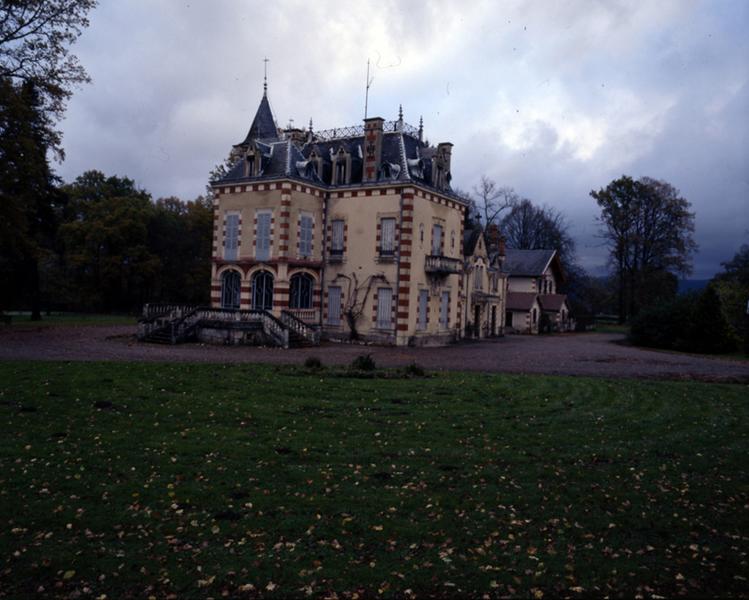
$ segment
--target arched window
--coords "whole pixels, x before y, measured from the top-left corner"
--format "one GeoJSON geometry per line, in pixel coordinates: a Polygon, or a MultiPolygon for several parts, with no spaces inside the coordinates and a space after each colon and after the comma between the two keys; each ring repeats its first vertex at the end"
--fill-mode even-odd
{"type": "Polygon", "coordinates": [[[227,309],[239,309],[240,303],[241,275],[236,271],[232,270],[226,270],[221,277],[221,307],[227,309]]]}
{"type": "Polygon", "coordinates": [[[314,280],[309,274],[303,273],[292,275],[290,283],[290,308],[297,309],[307,309],[312,308],[313,302],[313,292],[314,280]]]}
{"type": "Polygon", "coordinates": [[[259,271],[252,276],[252,308],[258,310],[271,310],[273,305],[273,283],[274,279],[272,274],[267,271],[259,271]]]}

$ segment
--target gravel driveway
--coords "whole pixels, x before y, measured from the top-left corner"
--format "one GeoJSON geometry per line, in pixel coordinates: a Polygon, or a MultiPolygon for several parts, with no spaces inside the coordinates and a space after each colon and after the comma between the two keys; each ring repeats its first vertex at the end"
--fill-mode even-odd
{"type": "Polygon", "coordinates": [[[271,348],[214,346],[197,344],[166,346],[139,343],[135,339],[135,326],[58,326],[34,328],[0,328],[0,360],[68,360],[79,361],[102,360],[137,361],[231,362],[249,362],[279,364],[301,364],[306,357],[315,355],[325,364],[349,364],[358,354],[371,353],[378,366],[395,367],[415,362],[428,369],[642,378],[736,382],[749,383],[749,362],[639,349],[616,343],[624,338],[619,334],[586,333],[549,336],[511,336],[483,342],[465,342],[448,347],[434,348],[399,348],[327,343],[317,348],[298,348],[287,350],[271,348]]]}

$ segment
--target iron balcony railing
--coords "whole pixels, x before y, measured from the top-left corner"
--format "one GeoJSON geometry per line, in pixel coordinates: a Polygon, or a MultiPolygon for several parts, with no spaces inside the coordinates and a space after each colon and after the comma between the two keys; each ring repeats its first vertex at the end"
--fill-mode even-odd
{"type": "MultiPolygon", "coordinates": [[[[314,139],[318,141],[327,141],[364,136],[364,125],[355,125],[350,126],[330,129],[326,130],[314,131],[313,134],[314,139]]],[[[385,121],[383,124],[383,132],[387,133],[400,131],[416,139],[419,139],[419,129],[407,123],[398,121],[385,121]]]]}
{"type": "Polygon", "coordinates": [[[440,275],[460,274],[462,271],[462,260],[439,255],[427,255],[425,261],[425,269],[426,273],[440,275]]]}

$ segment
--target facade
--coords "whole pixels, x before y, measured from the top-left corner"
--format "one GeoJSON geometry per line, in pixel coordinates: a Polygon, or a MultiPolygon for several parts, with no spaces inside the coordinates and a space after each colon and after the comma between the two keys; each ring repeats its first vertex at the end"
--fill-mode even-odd
{"type": "Polygon", "coordinates": [[[506,326],[508,331],[536,334],[545,329],[559,331],[568,331],[572,325],[569,316],[569,308],[564,294],[557,293],[560,286],[564,281],[565,275],[556,250],[529,250],[507,249],[503,269],[507,274],[507,287],[506,326]]]}
{"type": "Polygon", "coordinates": [[[463,287],[466,293],[465,311],[463,317],[465,325],[464,336],[478,338],[492,337],[503,334],[504,329],[507,276],[501,269],[504,258],[504,246],[496,230],[496,243],[492,244],[482,228],[477,227],[465,230],[463,243],[464,261],[464,282],[463,287]]]}
{"type": "Polygon", "coordinates": [[[214,182],[214,229],[211,286],[212,308],[264,310],[276,316],[289,314],[319,329],[325,339],[348,339],[355,337],[370,341],[400,345],[443,344],[459,338],[464,327],[463,226],[466,203],[451,191],[451,143],[430,146],[423,141],[423,129],[407,125],[400,114],[397,121],[387,122],[378,117],[364,119],[364,125],[324,131],[277,128],[265,92],[246,138],[232,149],[233,166],[223,178],[214,182]]]}

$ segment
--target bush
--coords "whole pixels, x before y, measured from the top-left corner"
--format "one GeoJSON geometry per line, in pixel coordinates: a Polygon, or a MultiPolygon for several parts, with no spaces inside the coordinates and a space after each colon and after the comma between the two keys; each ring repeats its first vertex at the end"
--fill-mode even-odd
{"type": "Polygon", "coordinates": [[[414,362],[412,362],[403,369],[405,375],[415,377],[424,377],[426,373],[424,368],[414,362]]]}
{"type": "Polygon", "coordinates": [[[351,363],[351,368],[355,370],[366,371],[372,371],[376,369],[376,365],[374,360],[370,354],[366,354],[357,356],[351,363]]]}
{"type": "Polygon", "coordinates": [[[305,359],[304,363],[304,367],[308,369],[321,369],[323,365],[321,361],[318,357],[310,356],[305,359]]]}
{"type": "Polygon", "coordinates": [[[648,347],[703,353],[724,353],[732,351],[736,346],[735,336],[725,318],[721,307],[720,298],[712,286],[708,286],[700,295],[686,294],[678,297],[674,300],[645,310],[632,320],[629,339],[636,345],[648,347]]]}

